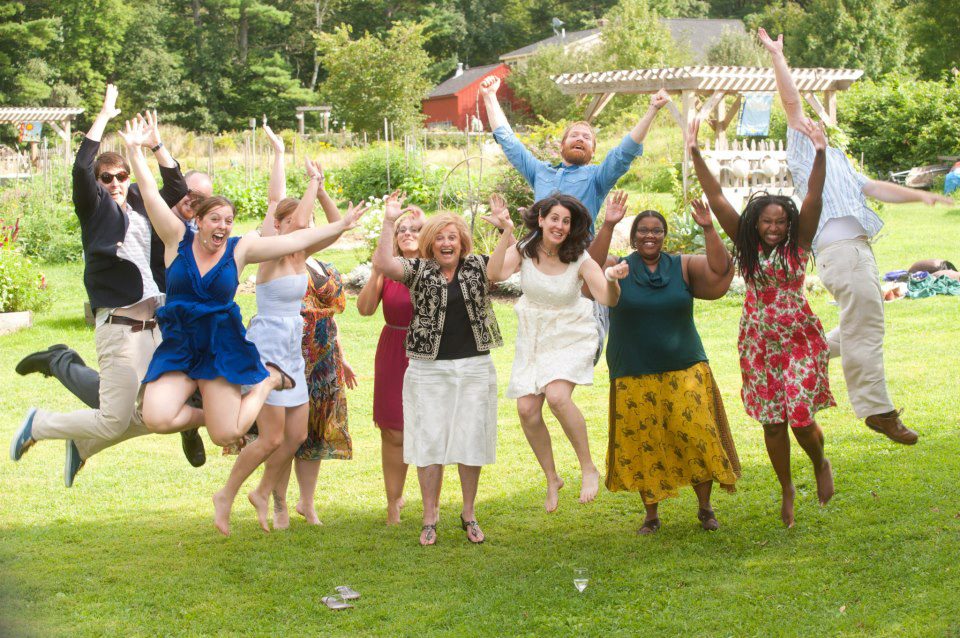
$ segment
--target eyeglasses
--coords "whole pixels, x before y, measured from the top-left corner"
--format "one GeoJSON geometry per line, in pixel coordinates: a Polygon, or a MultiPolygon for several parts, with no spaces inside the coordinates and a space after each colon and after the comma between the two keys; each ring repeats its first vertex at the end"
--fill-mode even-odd
{"type": "Polygon", "coordinates": [[[125,171],[122,171],[115,174],[104,172],[99,175],[99,179],[103,184],[108,185],[112,183],[115,178],[120,182],[126,182],[129,178],[129,173],[125,171]]]}
{"type": "Polygon", "coordinates": [[[638,229],[636,234],[639,236],[644,236],[661,237],[665,235],[665,231],[661,228],[655,229],[638,229]]]}
{"type": "Polygon", "coordinates": [[[421,227],[412,227],[400,226],[397,230],[397,236],[407,234],[414,235],[418,235],[421,230],[421,227]]]}

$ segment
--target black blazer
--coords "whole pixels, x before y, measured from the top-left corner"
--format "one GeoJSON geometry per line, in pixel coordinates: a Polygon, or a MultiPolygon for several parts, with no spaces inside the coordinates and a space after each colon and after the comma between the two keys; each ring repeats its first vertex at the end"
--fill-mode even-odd
{"type": "MultiPolygon", "coordinates": [[[[139,301],[143,294],[144,284],[139,270],[134,263],[117,256],[128,227],[128,218],[119,205],[113,200],[94,174],[94,162],[99,150],[100,143],[84,137],[75,159],[72,174],[74,207],[80,222],[85,263],[84,284],[92,307],[123,307],[139,301]]],[[[163,183],[160,193],[165,202],[171,207],[187,195],[187,186],[178,164],[175,168],[159,167],[163,183]]],[[[164,245],[151,226],[150,266],[154,279],[162,293],[165,289],[164,245]]],[[[128,191],[127,202],[136,214],[147,215],[138,185],[132,184],[128,191]]]]}

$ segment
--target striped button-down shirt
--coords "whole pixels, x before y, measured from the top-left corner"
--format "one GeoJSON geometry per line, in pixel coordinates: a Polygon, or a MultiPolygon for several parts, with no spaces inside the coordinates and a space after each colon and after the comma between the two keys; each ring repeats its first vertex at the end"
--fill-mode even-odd
{"type": "MultiPolygon", "coordinates": [[[[883,223],[877,214],[868,206],[862,187],[871,180],[852,167],[846,155],[839,149],[828,147],[827,156],[826,178],[823,191],[823,206],[818,229],[814,242],[816,247],[818,238],[828,220],[849,216],[854,217],[866,232],[867,236],[872,238],[881,230],[883,223]]],[[[804,133],[788,127],[787,136],[787,160],[794,184],[797,197],[801,200],[806,196],[809,178],[813,165],[816,152],[811,141],[804,133]]]]}

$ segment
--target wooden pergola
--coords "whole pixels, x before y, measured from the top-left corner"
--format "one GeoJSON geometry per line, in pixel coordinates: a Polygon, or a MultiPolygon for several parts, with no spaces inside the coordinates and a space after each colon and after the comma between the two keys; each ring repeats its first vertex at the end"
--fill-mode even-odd
{"type": "MultiPolygon", "coordinates": [[[[591,121],[607,106],[616,94],[653,94],[662,89],[681,97],[679,107],[672,102],[668,108],[684,132],[691,113],[707,122],[716,133],[717,149],[727,149],[727,129],[738,112],[744,95],[750,93],[771,93],[776,91],[774,69],[767,67],[688,66],[680,67],[561,74],[552,78],[564,94],[592,97],[584,113],[584,120],[591,121]],[[728,107],[724,99],[727,95],[734,97],[733,103],[728,107]]],[[[837,92],[845,90],[864,74],[862,70],[817,68],[795,68],[791,73],[801,94],[818,116],[828,125],[836,125],[837,92]]],[[[688,164],[687,150],[684,146],[683,178],[685,191],[687,186],[688,164]]]]}
{"type": "Polygon", "coordinates": [[[301,135],[305,134],[305,127],[304,118],[306,112],[318,112],[322,115],[324,131],[325,134],[329,132],[329,125],[332,106],[300,106],[296,107],[296,116],[298,123],[299,132],[301,135]]]}
{"type": "Polygon", "coordinates": [[[72,161],[71,138],[71,121],[85,110],[77,107],[0,107],[0,124],[12,123],[14,124],[26,122],[40,122],[48,124],[53,128],[64,142],[64,158],[68,164],[72,161]]]}

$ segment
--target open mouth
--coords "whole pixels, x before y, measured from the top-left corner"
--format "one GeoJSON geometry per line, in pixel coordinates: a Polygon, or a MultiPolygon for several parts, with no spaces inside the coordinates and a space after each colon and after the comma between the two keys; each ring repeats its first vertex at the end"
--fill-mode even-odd
{"type": "Polygon", "coordinates": [[[448,257],[452,257],[454,254],[454,249],[449,247],[445,247],[440,249],[440,252],[441,256],[448,257]]]}
{"type": "Polygon", "coordinates": [[[212,233],[211,238],[212,242],[216,245],[221,245],[224,241],[226,237],[226,233],[219,231],[212,233]]]}

